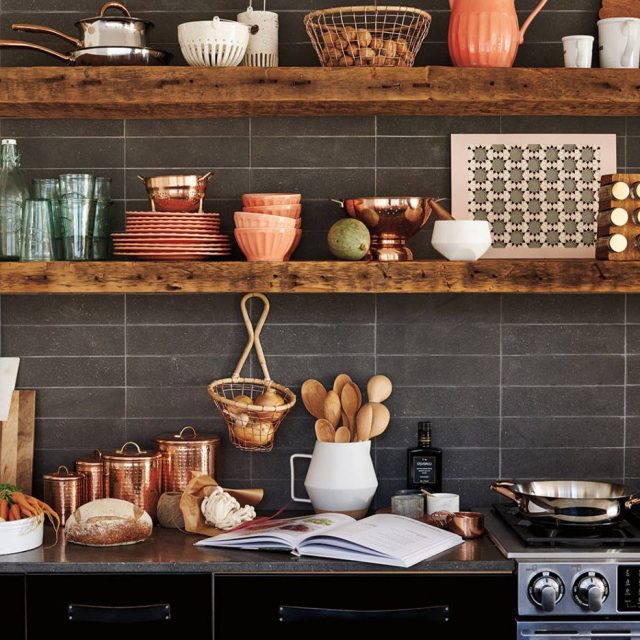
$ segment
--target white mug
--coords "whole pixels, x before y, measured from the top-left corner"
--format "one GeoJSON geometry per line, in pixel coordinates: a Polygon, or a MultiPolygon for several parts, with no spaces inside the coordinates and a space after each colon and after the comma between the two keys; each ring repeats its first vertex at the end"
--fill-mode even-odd
{"type": "Polygon", "coordinates": [[[638,68],[640,64],[640,18],[610,18],[598,21],[600,60],[600,67],[605,68],[638,68]]]}
{"type": "Polygon", "coordinates": [[[564,66],[568,68],[590,68],[592,64],[594,36],[584,35],[573,35],[564,37],[562,39],[564,54],[564,66]]]}
{"type": "Polygon", "coordinates": [[[436,512],[441,511],[445,511],[453,513],[460,511],[459,500],[459,495],[450,493],[431,493],[426,496],[427,502],[427,514],[431,515],[436,512]]]}

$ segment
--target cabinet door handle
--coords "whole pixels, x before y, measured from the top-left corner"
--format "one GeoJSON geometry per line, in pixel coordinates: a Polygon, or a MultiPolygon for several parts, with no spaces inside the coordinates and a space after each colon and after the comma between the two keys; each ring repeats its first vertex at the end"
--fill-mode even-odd
{"type": "Polygon", "coordinates": [[[380,622],[436,622],[445,623],[449,621],[449,606],[438,606],[419,608],[382,610],[354,610],[319,608],[288,606],[279,606],[279,621],[284,623],[315,622],[371,623],[380,622]]]}
{"type": "Polygon", "coordinates": [[[74,604],[68,604],[68,620],[72,622],[109,623],[120,624],[154,622],[165,622],[171,620],[171,614],[170,603],[136,606],[112,606],[114,607],[74,604]]]}

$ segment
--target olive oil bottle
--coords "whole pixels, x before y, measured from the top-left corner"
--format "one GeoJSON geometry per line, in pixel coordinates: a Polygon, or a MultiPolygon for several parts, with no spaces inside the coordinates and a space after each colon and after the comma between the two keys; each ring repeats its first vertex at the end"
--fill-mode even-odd
{"type": "Polygon", "coordinates": [[[432,446],[432,431],[430,422],[420,422],[418,426],[418,446],[408,450],[408,479],[407,486],[411,489],[423,489],[432,493],[441,492],[442,488],[442,450],[432,446]]]}

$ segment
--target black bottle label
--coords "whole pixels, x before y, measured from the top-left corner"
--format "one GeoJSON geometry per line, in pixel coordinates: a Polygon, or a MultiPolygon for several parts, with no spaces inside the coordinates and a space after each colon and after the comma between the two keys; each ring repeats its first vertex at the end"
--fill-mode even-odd
{"type": "Polygon", "coordinates": [[[428,484],[435,484],[437,481],[436,466],[436,456],[415,456],[413,459],[413,483],[421,485],[428,484]]]}

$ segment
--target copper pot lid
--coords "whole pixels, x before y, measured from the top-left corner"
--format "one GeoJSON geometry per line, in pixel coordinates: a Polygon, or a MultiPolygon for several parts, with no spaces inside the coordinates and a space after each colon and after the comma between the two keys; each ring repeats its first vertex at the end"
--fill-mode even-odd
{"type": "Polygon", "coordinates": [[[78,458],[74,461],[77,463],[84,464],[92,464],[101,465],[103,455],[101,450],[97,449],[94,452],[84,457],[78,458]]]}
{"type": "Polygon", "coordinates": [[[161,458],[161,453],[157,451],[149,451],[141,449],[137,443],[130,441],[124,444],[120,449],[113,452],[105,453],[102,455],[104,460],[137,461],[151,460],[154,459],[161,458]],[[134,451],[129,450],[130,447],[135,447],[134,451]]]}
{"type": "Polygon", "coordinates": [[[82,480],[83,476],[80,474],[72,472],[64,465],[60,465],[56,472],[51,473],[43,475],[43,480],[59,481],[82,480]]]}
{"type": "Polygon", "coordinates": [[[207,434],[199,434],[196,429],[190,426],[185,426],[179,433],[169,434],[162,434],[155,437],[154,441],[159,444],[174,445],[184,445],[188,446],[192,443],[203,444],[215,444],[220,443],[221,438],[218,436],[207,434]]]}
{"type": "Polygon", "coordinates": [[[90,25],[96,22],[102,21],[109,22],[119,22],[127,24],[132,23],[137,23],[147,26],[145,27],[153,26],[151,22],[132,16],[127,7],[121,3],[116,1],[109,1],[104,4],[101,9],[99,15],[77,21],[76,26],[85,24],[90,25]],[[109,9],[115,9],[121,12],[122,15],[105,15],[109,9]]]}

